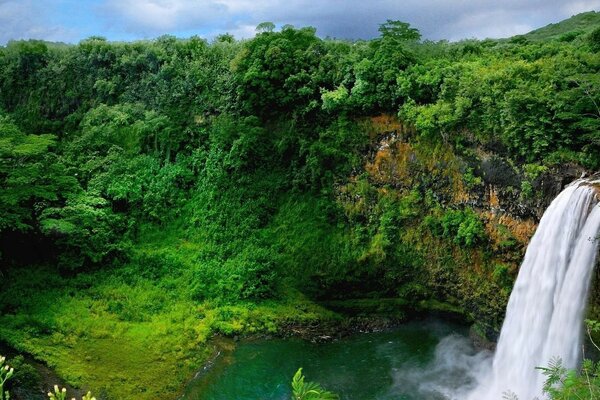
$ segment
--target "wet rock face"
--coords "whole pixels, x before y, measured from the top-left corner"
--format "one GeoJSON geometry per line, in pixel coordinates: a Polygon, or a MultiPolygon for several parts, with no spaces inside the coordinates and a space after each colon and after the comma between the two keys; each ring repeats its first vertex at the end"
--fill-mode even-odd
{"type": "Polygon", "coordinates": [[[571,182],[581,177],[585,170],[579,166],[570,164],[549,168],[534,164],[528,165],[510,159],[501,145],[479,147],[475,145],[468,151],[457,153],[452,149],[440,151],[434,147],[417,145],[398,130],[379,135],[366,158],[366,169],[373,184],[399,189],[407,189],[418,187],[425,191],[429,190],[440,203],[451,207],[458,204],[467,205],[480,210],[488,210],[496,214],[507,214],[516,218],[538,222],[544,211],[554,198],[571,182]],[[465,174],[472,174],[481,180],[482,184],[466,188],[458,182],[465,179],[465,174]],[[527,173],[528,166],[535,171],[527,173]],[[465,188],[467,193],[460,193],[465,188]]]}
{"type": "Polygon", "coordinates": [[[493,155],[493,156],[484,158],[481,162],[481,174],[484,181],[487,185],[503,188],[519,188],[521,185],[521,179],[517,170],[501,157],[493,155]]]}
{"type": "MultiPolygon", "coordinates": [[[[574,165],[567,165],[548,169],[530,181],[520,169],[498,155],[492,155],[482,159],[477,171],[483,180],[488,193],[493,193],[496,198],[492,199],[490,195],[484,201],[489,206],[496,208],[495,212],[507,213],[515,217],[526,219],[531,218],[538,222],[544,211],[555,197],[569,184],[582,176],[586,172],[582,167],[574,165]],[[524,183],[529,184],[531,193],[527,196],[523,191],[524,183]]],[[[485,204],[481,203],[480,207],[485,208],[485,204]]]]}
{"type": "MultiPolygon", "coordinates": [[[[399,231],[404,236],[397,240],[408,247],[422,249],[421,257],[425,260],[423,286],[444,300],[449,300],[463,309],[467,315],[480,322],[476,334],[492,342],[496,339],[513,281],[517,274],[526,248],[544,212],[552,201],[568,184],[581,177],[584,169],[571,163],[549,167],[541,162],[530,163],[514,158],[498,142],[492,146],[474,142],[455,147],[450,144],[420,140],[414,135],[393,131],[370,136],[373,141],[371,151],[364,155],[364,170],[358,170],[348,184],[339,186],[338,198],[353,220],[367,226],[375,233],[383,205],[381,199],[387,200],[396,207],[414,191],[423,201],[423,212],[404,216],[399,231]],[[481,242],[472,247],[456,245],[456,237],[449,233],[436,233],[436,226],[441,226],[444,217],[448,227],[454,212],[457,216],[461,210],[476,216],[484,231],[481,242]]],[[[389,267],[382,262],[379,266],[385,271],[389,267]]]]}
{"type": "Polygon", "coordinates": [[[541,215],[553,199],[569,184],[583,175],[585,171],[582,167],[571,165],[567,165],[560,168],[554,168],[536,178],[533,183],[533,188],[539,195],[539,200],[530,206],[536,207],[538,220],[541,216],[541,215]]]}
{"type": "Polygon", "coordinates": [[[586,172],[584,168],[576,165],[566,165],[552,168],[538,176],[532,183],[534,197],[524,202],[524,206],[533,217],[539,221],[543,213],[555,197],[569,184],[583,176],[586,172]]]}

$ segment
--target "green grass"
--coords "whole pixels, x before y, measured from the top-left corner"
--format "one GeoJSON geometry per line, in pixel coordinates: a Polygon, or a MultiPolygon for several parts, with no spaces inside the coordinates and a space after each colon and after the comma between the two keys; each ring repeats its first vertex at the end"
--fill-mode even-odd
{"type": "Polygon", "coordinates": [[[197,298],[198,282],[207,267],[206,260],[212,257],[213,244],[198,237],[191,239],[177,223],[163,228],[144,226],[131,262],[123,267],[62,277],[50,266],[11,271],[0,295],[0,305],[4,311],[0,317],[0,338],[18,350],[28,353],[53,368],[68,384],[88,389],[108,399],[174,399],[210,354],[211,347],[206,344],[214,334],[234,335],[277,332],[280,326],[290,322],[307,323],[319,320],[337,318],[335,314],[309,301],[297,291],[282,287],[276,300],[230,302],[222,299],[201,300],[197,298]]]}
{"type": "MultiPolygon", "coordinates": [[[[103,276],[95,274],[84,277],[100,282],[84,290],[78,290],[74,294],[68,286],[40,288],[29,286],[25,276],[15,276],[9,290],[36,300],[36,307],[23,306],[16,314],[4,314],[0,319],[0,337],[18,350],[29,353],[55,369],[57,373],[73,386],[84,386],[99,394],[106,394],[108,398],[167,398],[179,389],[179,385],[198,367],[206,355],[205,349],[200,345],[206,341],[207,333],[195,333],[203,324],[195,315],[193,304],[178,301],[170,302],[160,310],[128,319],[126,312],[113,310],[116,299],[122,299],[130,309],[137,307],[143,308],[163,299],[155,292],[139,295],[149,288],[146,282],[130,285],[122,283],[117,287],[103,276]]],[[[48,272],[44,276],[53,280],[52,273],[48,272]]],[[[74,283],[72,279],[64,283],[74,283]]]]}
{"type": "MultiPolygon", "coordinates": [[[[24,272],[11,275],[11,283],[4,292],[6,296],[20,296],[21,301],[12,302],[16,310],[0,315],[0,338],[20,351],[28,353],[51,367],[71,385],[88,389],[109,399],[175,399],[185,383],[210,355],[210,348],[205,344],[215,332],[230,335],[263,332],[276,332],[282,323],[290,321],[305,322],[335,318],[334,314],[306,300],[299,293],[291,292],[286,299],[256,303],[248,302],[229,305],[215,305],[208,302],[199,303],[182,297],[178,291],[170,293],[161,287],[169,278],[154,282],[144,279],[130,283],[126,282],[126,270],[117,270],[109,274],[100,272],[63,280],[48,269],[42,269],[33,282],[24,272]],[[52,283],[43,286],[42,281],[52,283]]],[[[4,305],[11,303],[10,299],[3,298],[4,305]]],[[[176,284],[185,284],[183,279],[176,284]]]]}
{"type": "MultiPolygon", "coordinates": [[[[237,335],[276,332],[288,324],[310,324],[318,321],[339,319],[338,315],[310,301],[282,279],[273,300],[234,300],[201,296],[206,273],[215,269],[217,274],[228,274],[227,267],[244,253],[246,244],[232,249],[230,258],[214,250],[217,245],[204,237],[198,230],[187,231],[181,221],[164,227],[143,225],[130,262],[122,267],[83,273],[73,276],[61,276],[54,268],[42,266],[10,271],[0,293],[0,339],[20,351],[30,354],[52,368],[69,384],[91,390],[106,399],[176,399],[186,383],[210,356],[213,347],[206,345],[214,334],[237,335]]],[[[328,227],[318,217],[317,204],[310,198],[298,203],[286,203],[272,224],[266,229],[252,233],[253,237],[264,235],[276,248],[286,243],[296,247],[277,249],[288,254],[285,263],[309,254],[306,249],[315,246],[326,252],[326,243],[316,246],[328,227]],[[292,244],[295,236],[301,236],[302,231],[313,232],[306,243],[292,244]]],[[[239,259],[242,266],[246,259],[239,259]]]]}

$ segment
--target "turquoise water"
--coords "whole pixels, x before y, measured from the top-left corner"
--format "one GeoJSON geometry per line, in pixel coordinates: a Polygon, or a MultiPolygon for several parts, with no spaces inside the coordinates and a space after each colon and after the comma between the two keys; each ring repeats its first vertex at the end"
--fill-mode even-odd
{"type": "Polygon", "coordinates": [[[339,394],[342,399],[355,400],[419,400],[444,398],[430,387],[447,385],[439,379],[450,377],[455,385],[463,385],[465,377],[460,367],[452,368],[453,357],[437,355],[436,348],[441,341],[447,344],[443,354],[453,354],[447,348],[456,349],[458,354],[474,353],[466,337],[467,331],[464,326],[437,320],[426,320],[406,324],[390,332],[359,334],[340,340],[326,343],[312,343],[296,339],[279,339],[242,342],[232,351],[220,356],[213,367],[190,383],[184,396],[186,400],[281,400],[290,398],[290,381],[296,370],[301,366],[308,380],[319,382],[326,388],[339,394]]]}

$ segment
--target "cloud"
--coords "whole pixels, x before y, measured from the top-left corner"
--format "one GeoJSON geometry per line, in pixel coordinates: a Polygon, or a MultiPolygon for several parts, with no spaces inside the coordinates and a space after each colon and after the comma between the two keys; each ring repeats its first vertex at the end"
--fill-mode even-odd
{"type": "Polygon", "coordinates": [[[368,0],[110,0],[0,0],[0,43],[19,38],[42,38],[48,40],[76,41],[91,35],[101,35],[113,40],[128,40],[157,37],[163,34],[174,34],[181,37],[197,34],[209,38],[228,31],[240,39],[254,36],[254,27],[261,22],[270,21],[278,25],[291,24],[298,27],[313,26],[319,35],[341,38],[371,38],[378,35],[377,26],[389,19],[406,21],[420,30],[425,38],[457,40],[468,38],[505,37],[523,33],[584,11],[600,10],[600,0],[368,0]]]}
{"type": "Polygon", "coordinates": [[[579,1],[572,1],[568,2],[563,6],[563,10],[566,14],[573,15],[583,12],[593,10],[600,10],[600,0],[581,0],[579,1]]]}
{"type": "Polygon", "coordinates": [[[458,40],[465,38],[505,37],[523,33],[584,11],[600,10],[600,0],[580,0],[567,2],[563,0],[408,0],[401,1],[393,0],[334,0],[324,1],[302,0],[220,0],[220,4],[226,7],[228,18],[222,19],[220,26],[250,34],[250,29],[237,29],[243,26],[255,26],[262,21],[271,21],[278,25],[289,24],[297,26],[315,26],[320,35],[343,38],[370,38],[378,35],[377,26],[388,19],[396,19],[406,21],[421,30],[426,38],[458,40]]]}
{"type": "Polygon", "coordinates": [[[48,4],[31,0],[0,0],[0,25],[2,28],[0,31],[0,44],[5,43],[10,40],[23,39],[42,39],[50,41],[69,41],[75,39],[75,33],[69,28],[48,20],[43,16],[47,15],[48,4]]]}
{"type": "Polygon", "coordinates": [[[104,17],[111,29],[120,29],[133,33],[141,33],[145,35],[160,35],[166,33],[178,31],[186,31],[192,29],[207,29],[224,25],[231,17],[227,6],[217,1],[189,0],[109,0],[100,8],[100,12],[104,17]]]}

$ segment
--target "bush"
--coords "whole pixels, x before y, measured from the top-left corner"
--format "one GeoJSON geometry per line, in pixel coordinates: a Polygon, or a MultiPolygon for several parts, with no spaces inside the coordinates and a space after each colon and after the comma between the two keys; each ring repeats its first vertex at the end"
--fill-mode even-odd
{"type": "Polygon", "coordinates": [[[471,247],[484,241],[486,237],[484,227],[482,222],[476,213],[469,209],[464,210],[448,210],[440,217],[429,216],[425,218],[425,224],[435,236],[451,239],[456,244],[462,246],[471,247]]]}
{"type": "Polygon", "coordinates": [[[226,302],[233,302],[241,300],[257,300],[277,297],[277,284],[279,276],[277,260],[278,256],[269,249],[252,244],[248,246],[238,254],[226,260],[213,259],[200,261],[195,274],[195,280],[193,294],[194,300],[220,300],[226,302]]]}
{"type": "Polygon", "coordinates": [[[598,27],[589,34],[588,38],[588,42],[591,48],[595,51],[600,51],[600,27],[598,27]]]}

